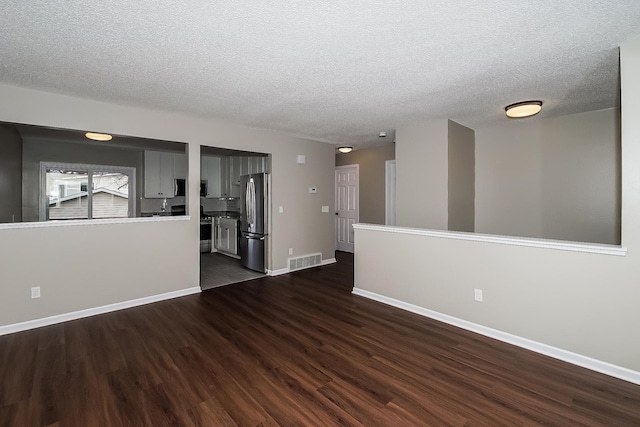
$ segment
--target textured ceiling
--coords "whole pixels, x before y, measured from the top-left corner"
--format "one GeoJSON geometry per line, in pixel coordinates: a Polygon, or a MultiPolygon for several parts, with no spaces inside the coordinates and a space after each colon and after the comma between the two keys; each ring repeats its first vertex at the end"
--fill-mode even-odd
{"type": "Polygon", "coordinates": [[[324,141],[362,146],[379,142],[378,131],[389,131],[416,120],[447,117],[474,129],[506,122],[503,106],[520,100],[541,99],[546,105],[540,117],[606,108],[615,105],[618,87],[618,47],[621,42],[640,34],[640,0],[580,1],[531,0],[526,2],[501,0],[397,1],[263,1],[85,0],[81,1],[39,0],[2,0],[0,18],[0,82],[89,98],[222,119],[324,141]]]}

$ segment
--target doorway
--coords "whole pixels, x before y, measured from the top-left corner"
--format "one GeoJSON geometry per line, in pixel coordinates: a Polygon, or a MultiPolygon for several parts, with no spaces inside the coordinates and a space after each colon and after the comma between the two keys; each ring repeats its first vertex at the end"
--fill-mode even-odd
{"type": "Polygon", "coordinates": [[[246,152],[212,147],[201,147],[200,170],[200,288],[204,290],[266,276],[267,274],[248,269],[243,265],[240,248],[241,229],[241,203],[243,194],[241,177],[252,174],[270,173],[271,167],[270,157],[266,154],[246,152]]]}
{"type": "Polygon", "coordinates": [[[335,168],[335,182],[336,230],[336,250],[354,253],[354,234],[353,225],[359,221],[359,165],[353,165],[339,166],[335,168]]]}

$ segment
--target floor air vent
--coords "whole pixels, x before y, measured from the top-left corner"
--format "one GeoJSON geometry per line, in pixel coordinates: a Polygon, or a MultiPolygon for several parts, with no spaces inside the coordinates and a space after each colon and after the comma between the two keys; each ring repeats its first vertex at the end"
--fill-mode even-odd
{"type": "Polygon", "coordinates": [[[307,255],[295,258],[289,258],[289,270],[291,271],[303,269],[316,266],[321,265],[322,261],[322,254],[318,253],[319,254],[315,254],[307,255]]]}

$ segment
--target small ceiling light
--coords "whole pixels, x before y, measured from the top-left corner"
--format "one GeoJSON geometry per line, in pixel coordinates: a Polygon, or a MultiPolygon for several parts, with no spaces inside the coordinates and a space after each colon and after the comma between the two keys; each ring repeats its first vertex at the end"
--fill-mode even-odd
{"type": "Polygon", "coordinates": [[[384,132],[380,132],[379,135],[380,138],[383,138],[387,136],[387,133],[383,131],[384,132]]]}
{"type": "Polygon", "coordinates": [[[348,146],[342,146],[344,147],[339,147],[338,150],[339,151],[342,153],[348,153],[352,151],[353,149],[352,147],[348,146]]]}
{"type": "Polygon", "coordinates": [[[508,118],[524,118],[532,116],[538,114],[541,110],[542,105],[542,101],[527,101],[508,105],[510,106],[505,107],[505,111],[508,118]]]}
{"type": "Polygon", "coordinates": [[[84,135],[89,139],[90,139],[98,141],[109,141],[112,139],[112,135],[99,133],[88,132],[84,135]]]}

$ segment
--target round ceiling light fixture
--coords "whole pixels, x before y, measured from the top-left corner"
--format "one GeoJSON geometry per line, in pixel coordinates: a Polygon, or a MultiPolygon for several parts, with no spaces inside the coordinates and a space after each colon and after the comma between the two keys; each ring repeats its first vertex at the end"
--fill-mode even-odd
{"type": "Polygon", "coordinates": [[[352,151],[353,149],[353,147],[349,146],[343,146],[338,148],[338,151],[342,153],[348,153],[352,151]]]}
{"type": "Polygon", "coordinates": [[[387,132],[382,131],[381,133],[380,131],[378,136],[381,138],[385,138],[387,136],[387,132]]]}
{"type": "Polygon", "coordinates": [[[526,101],[512,104],[505,107],[505,112],[508,118],[523,118],[530,117],[537,114],[541,111],[542,101],[526,101]]]}
{"type": "Polygon", "coordinates": [[[84,135],[89,139],[91,139],[97,141],[109,141],[113,139],[112,135],[99,133],[89,132],[88,132],[84,135]]]}

